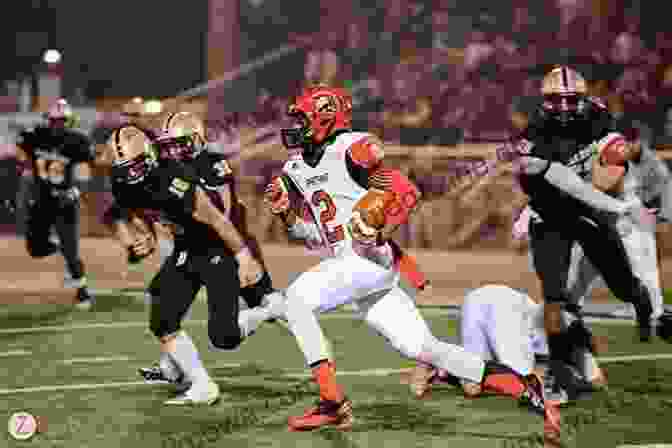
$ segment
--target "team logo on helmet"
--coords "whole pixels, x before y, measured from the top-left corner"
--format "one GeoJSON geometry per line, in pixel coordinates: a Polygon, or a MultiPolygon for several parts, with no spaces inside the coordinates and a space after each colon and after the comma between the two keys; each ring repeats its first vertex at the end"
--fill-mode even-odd
{"type": "Polygon", "coordinates": [[[281,130],[283,142],[287,148],[308,147],[321,144],[329,137],[339,130],[349,129],[351,125],[352,102],[350,96],[342,89],[320,85],[308,88],[288,107],[288,115],[297,121],[297,127],[281,130]]]}

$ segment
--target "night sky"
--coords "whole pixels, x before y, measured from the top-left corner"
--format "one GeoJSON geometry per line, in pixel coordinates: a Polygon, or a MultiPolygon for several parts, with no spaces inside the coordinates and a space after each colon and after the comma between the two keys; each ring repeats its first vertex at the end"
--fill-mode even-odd
{"type": "Polygon", "coordinates": [[[147,0],[7,0],[0,16],[0,50],[3,56],[0,73],[2,79],[15,79],[20,72],[29,73],[33,65],[39,62],[43,50],[47,47],[55,47],[63,51],[66,91],[71,91],[74,86],[84,86],[90,97],[111,96],[131,96],[158,97],[171,96],[204,80],[205,70],[204,56],[207,27],[207,0],[171,1],[147,0]]]}

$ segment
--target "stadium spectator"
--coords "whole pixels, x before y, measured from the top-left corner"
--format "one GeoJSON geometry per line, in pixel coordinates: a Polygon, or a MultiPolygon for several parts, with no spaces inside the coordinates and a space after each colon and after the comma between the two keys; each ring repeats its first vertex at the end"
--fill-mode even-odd
{"type": "Polygon", "coordinates": [[[482,30],[476,29],[471,32],[469,41],[465,48],[464,65],[467,70],[471,72],[476,71],[484,61],[494,54],[495,49],[491,42],[488,41],[488,35],[482,30]]]}
{"type": "Polygon", "coordinates": [[[656,111],[654,114],[653,128],[654,134],[654,143],[668,148],[672,147],[672,64],[664,67],[660,76],[659,86],[657,90],[656,98],[658,99],[656,106],[656,111]]]}
{"type": "Polygon", "coordinates": [[[431,131],[431,102],[428,98],[421,95],[419,83],[421,76],[415,64],[397,64],[391,75],[391,100],[384,111],[385,139],[399,140],[402,144],[419,145],[426,143],[431,131]]]}

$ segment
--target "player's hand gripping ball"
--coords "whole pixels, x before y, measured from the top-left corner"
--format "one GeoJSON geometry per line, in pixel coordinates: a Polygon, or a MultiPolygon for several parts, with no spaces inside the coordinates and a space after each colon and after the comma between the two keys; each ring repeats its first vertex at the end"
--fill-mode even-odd
{"type": "Polygon", "coordinates": [[[390,212],[395,210],[395,204],[397,204],[396,195],[391,192],[376,190],[369,190],[355,205],[353,209],[353,213],[348,225],[352,237],[358,242],[369,245],[373,245],[380,242],[380,237],[388,222],[388,216],[390,212]]]}
{"type": "Polygon", "coordinates": [[[276,214],[281,214],[287,212],[290,206],[289,189],[287,183],[283,176],[275,176],[267,186],[264,193],[264,200],[270,209],[271,213],[276,214]]]}
{"type": "Polygon", "coordinates": [[[592,179],[594,187],[601,191],[609,193],[618,193],[623,191],[626,172],[626,165],[629,154],[628,144],[623,137],[615,133],[611,133],[597,143],[598,155],[595,157],[592,169],[592,179]]]}

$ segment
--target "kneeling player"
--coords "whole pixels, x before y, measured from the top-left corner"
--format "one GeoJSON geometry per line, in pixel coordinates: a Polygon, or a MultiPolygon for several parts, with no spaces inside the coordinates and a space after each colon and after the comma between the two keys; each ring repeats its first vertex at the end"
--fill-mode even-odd
{"type": "MultiPolygon", "coordinates": [[[[506,286],[498,285],[486,285],[467,294],[464,300],[460,321],[460,334],[462,345],[466,350],[489,360],[494,360],[510,366],[523,376],[533,372],[544,377],[548,355],[543,323],[543,312],[542,305],[535,302],[527,295],[506,286]]],[[[583,392],[591,391],[604,385],[604,377],[591,352],[583,348],[577,348],[562,370],[573,376],[570,380],[570,398],[574,398],[583,392]]],[[[464,380],[459,381],[448,373],[420,364],[411,370],[408,380],[411,389],[416,396],[421,397],[425,395],[432,383],[447,383],[461,386],[466,396],[473,397],[480,395],[483,391],[480,385],[464,380]]],[[[571,319],[567,316],[566,323],[571,325],[571,319]]]]}

